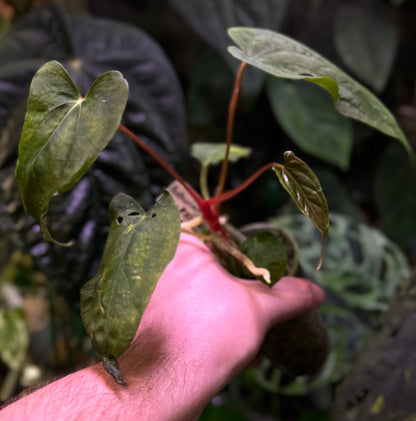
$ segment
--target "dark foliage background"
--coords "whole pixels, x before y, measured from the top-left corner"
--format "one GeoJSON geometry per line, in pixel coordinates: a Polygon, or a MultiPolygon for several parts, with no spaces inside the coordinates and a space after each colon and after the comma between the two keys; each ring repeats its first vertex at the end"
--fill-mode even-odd
{"type": "MultiPolygon", "coordinates": [[[[13,178],[30,79],[43,63],[54,58],[62,62],[83,92],[101,72],[112,69],[120,70],[129,82],[130,96],[123,123],[146,140],[195,184],[198,166],[188,158],[189,144],[199,141],[223,142],[229,99],[238,62],[226,51],[231,42],[226,33],[228,27],[242,25],[274,29],[297,39],[339,65],[376,93],[396,116],[413,147],[416,143],[416,2],[409,0],[322,1],[318,0],[215,0],[67,1],[0,1],[0,286],[1,318],[8,330],[0,330],[1,400],[27,386],[88,364],[93,358],[77,313],[79,287],[95,273],[108,230],[107,206],[112,196],[121,191],[131,194],[147,207],[170,179],[119,132],[82,181],[50,207],[50,224],[56,236],[64,240],[75,237],[77,246],[67,250],[44,242],[34,221],[24,214],[13,178]],[[16,338],[12,358],[10,337],[16,338]]],[[[311,268],[319,248],[309,224],[295,217],[284,193],[268,175],[224,208],[236,225],[267,219],[290,228],[299,242],[302,272],[325,288],[328,300],[322,310],[330,332],[333,348],[329,361],[319,376],[290,382],[266,364],[246,371],[212,401],[201,420],[326,420],[336,409],[336,419],[404,420],[416,415],[411,398],[407,406],[395,397],[409,395],[409,379],[416,375],[416,363],[406,356],[414,347],[414,334],[398,335],[407,317],[414,317],[413,306],[406,317],[396,315],[401,301],[412,302],[408,286],[395,298],[399,302],[386,312],[400,285],[409,277],[416,260],[416,174],[400,145],[369,128],[335,116],[329,101],[320,91],[307,86],[269,79],[252,69],[245,76],[235,126],[235,142],[254,148],[252,157],[233,166],[229,181],[231,188],[272,158],[280,161],[284,150],[290,149],[307,161],[319,176],[328,199],[332,226],[328,240],[325,270],[317,275],[311,268]],[[394,349],[404,353],[390,359],[388,364],[400,366],[393,388],[390,370],[369,367],[374,341],[390,355],[394,349]],[[396,319],[395,334],[383,334],[396,319]],[[380,334],[363,347],[376,330],[380,334]],[[359,358],[358,368],[352,369],[353,362],[359,358]],[[345,383],[336,396],[337,385],[345,383]]]]}

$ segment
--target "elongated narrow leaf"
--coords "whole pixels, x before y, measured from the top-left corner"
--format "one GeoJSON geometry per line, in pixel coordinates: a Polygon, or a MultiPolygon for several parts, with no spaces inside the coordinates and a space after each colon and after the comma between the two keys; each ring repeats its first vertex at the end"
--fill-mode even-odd
{"type": "Polygon", "coordinates": [[[111,226],[100,267],[96,276],[86,283],[81,290],[81,315],[86,330],[92,341],[95,350],[103,359],[105,367],[120,384],[124,383],[117,366],[116,358],[125,351],[133,339],[140,321],[158,281],[165,268],[174,256],[180,236],[180,220],[178,207],[170,194],[166,191],[157,203],[146,213],[140,205],[129,196],[122,194],[115,195],[110,204],[111,226]]]}
{"type": "Polygon", "coordinates": [[[46,239],[53,240],[48,231],[43,218],[47,211],[52,195],[66,192],[82,177],[111,139],[117,129],[128,98],[128,86],[126,81],[118,71],[107,71],[94,82],[85,98],[81,96],[63,66],[55,61],[50,61],[41,67],[32,80],[28,101],[27,112],[19,147],[19,156],[16,171],[16,177],[20,193],[26,212],[32,215],[40,224],[46,239]]]}
{"type": "MultiPolygon", "coordinates": [[[[319,181],[309,166],[292,152],[287,150],[284,155],[284,167],[282,168],[277,166],[273,167],[280,182],[289,194],[293,201],[301,212],[312,221],[321,233],[322,241],[325,237],[329,228],[329,213],[326,199],[324,195],[319,181]]],[[[317,267],[320,268],[322,261],[322,252],[321,254],[321,260],[317,267]]]]}
{"type": "MultiPolygon", "coordinates": [[[[202,166],[213,165],[221,163],[224,159],[225,154],[226,150],[226,145],[222,143],[208,143],[202,142],[200,143],[193,143],[191,150],[191,156],[196,159],[200,162],[202,166]]],[[[230,162],[235,162],[242,158],[248,157],[251,153],[251,148],[250,148],[235,144],[230,145],[230,149],[228,158],[230,162]]]]}
{"type": "Polygon", "coordinates": [[[237,27],[229,29],[229,34],[239,47],[231,46],[228,50],[233,56],[277,77],[298,80],[305,80],[316,84],[327,90],[331,95],[336,108],[340,114],[352,118],[369,125],[382,132],[400,141],[410,153],[411,150],[403,132],[398,125],[394,117],[386,107],[367,89],[320,55],[302,44],[288,37],[272,31],[253,28],[237,27]]]}

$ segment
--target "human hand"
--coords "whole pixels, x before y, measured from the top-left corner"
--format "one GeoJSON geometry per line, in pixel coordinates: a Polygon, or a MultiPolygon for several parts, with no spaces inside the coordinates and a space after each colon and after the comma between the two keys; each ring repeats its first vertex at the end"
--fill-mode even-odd
{"type": "Polygon", "coordinates": [[[193,420],[200,414],[206,404],[241,370],[248,365],[257,353],[267,331],[275,324],[313,310],[322,303],[323,293],[318,287],[302,279],[291,277],[284,277],[271,289],[259,282],[239,279],[228,274],[216,260],[208,248],[196,238],[188,234],[182,234],[176,255],[161,277],[141,321],[137,334],[131,345],[118,359],[127,386],[121,387],[106,373],[100,364],[81,370],[43,388],[8,407],[0,413],[0,419],[66,419],[88,419],[153,420],[193,420]]]}

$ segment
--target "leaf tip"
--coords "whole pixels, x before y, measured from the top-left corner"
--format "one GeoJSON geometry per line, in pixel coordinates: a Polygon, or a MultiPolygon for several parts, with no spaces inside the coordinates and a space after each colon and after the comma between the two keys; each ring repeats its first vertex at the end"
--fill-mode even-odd
{"type": "Polygon", "coordinates": [[[127,385],[124,381],[120,371],[118,363],[116,358],[112,355],[107,354],[103,356],[103,366],[106,371],[110,374],[119,385],[125,386],[127,385]]]}
{"type": "Polygon", "coordinates": [[[321,232],[321,252],[320,259],[316,268],[317,272],[318,271],[322,268],[324,256],[324,239],[326,235],[327,232],[321,232]]]}
{"type": "Polygon", "coordinates": [[[43,238],[47,241],[52,242],[58,245],[65,247],[70,247],[74,245],[76,240],[72,239],[67,242],[61,242],[53,238],[53,237],[48,228],[46,223],[43,218],[42,216],[39,222],[40,227],[43,234],[43,238]]]}

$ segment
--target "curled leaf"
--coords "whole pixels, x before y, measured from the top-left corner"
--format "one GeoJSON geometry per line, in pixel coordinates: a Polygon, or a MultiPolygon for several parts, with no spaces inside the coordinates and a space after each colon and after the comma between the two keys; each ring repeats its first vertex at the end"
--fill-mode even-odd
{"type": "Polygon", "coordinates": [[[70,189],[85,173],[112,138],[117,129],[128,98],[128,83],[118,71],[109,71],[97,78],[84,98],[80,94],[66,71],[61,64],[55,61],[50,61],[42,66],[35,75],[32,81],[29,94],[26,117],[19,146],[19,153],[16,171],[16,177],[21,198],[26,212],[33,216],[40,224],[46,240],[53,240],[43,219],[48,209],[52,196],[63,193],[70,189]]]}
{"type": "Polygon", "coordinates": [[[270,232],[264,231],[251,238],[247,238],[241,246],[241,251],[258,267],[266,268],[270,274],[270,282],[266,282],[268,286],[272,286],[284,276],[286,269],[287,256],[286,255],[285,249],[278,237],[270,232]]]}
{"type": "Polygon", "coordinates": [[[166,191],[157,203],[146,213],[134,199],[124,194],[115,195],[110,204],[111,226],[101,263],[97,275],[86,283],[81,290],[81,315],[87,333],[91,339],[95,350],[103,359],[105,369],[116,379],[118,383],[124,384],[115,359],[125,351],[133,339],[143,314],[159,279],[167,265],[174,256],[180,236],[180,220],[178,207],[170,194],[166,191]]]}
{"type": "Polygon", "coordinates": [[[329,212],[327,202],[318,179],[310,167],[303,161],[290,151],[286,151],[284,155],[284,167],[275,166],[273,168],[281,184],[289,194],[293,201],[301,212],[314,223],[321,233],[322,241],[321,258],[317,268],[321,267],[323,259],[323,241],[329,229],[329,212]]]}

